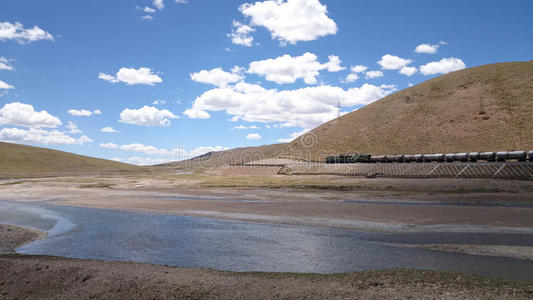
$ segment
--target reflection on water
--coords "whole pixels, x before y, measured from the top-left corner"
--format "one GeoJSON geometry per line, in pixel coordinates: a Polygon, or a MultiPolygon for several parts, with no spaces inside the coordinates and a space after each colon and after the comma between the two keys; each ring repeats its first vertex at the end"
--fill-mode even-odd
{"type": "Polygon", "coordinates": [[[132,261],[197,268],[210,268],[222,270],[336,273],[373,269],[383,269],[402,267],[470,272],[497,276],[514,279],[533,279],[533,262],[520,260],[440,252],[413,248],[393,246],[389,243],[447,243],[475,241],[480,244],[509,243],[533,245],[532,235],[494,234],[390,234],[305,226],[293,226],[168,215],[61,206],[49,204],[28,204],[0,201],[0,223],[30,226],[52,233],[46,238],[19,248],[19,252],[29,254],[43,254],[79,258],[132,261]]]}

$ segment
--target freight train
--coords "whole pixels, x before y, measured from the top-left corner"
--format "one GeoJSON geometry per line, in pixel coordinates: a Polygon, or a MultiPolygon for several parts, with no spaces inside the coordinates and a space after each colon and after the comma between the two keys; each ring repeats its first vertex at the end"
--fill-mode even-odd
{"type": "Polygon", "coordinates": [[[527,161],[533,162],[533,151],[501,151],[497,152],[476,152],[462,153],[440,154],[425,154],[403,155],[362,155],[358,154],[348,155],[330,156],[326,157],[326,163],[392,163],[429,162],[476,162],[480,161],[495,162],[518,161],[522,162],[527,161]]]}

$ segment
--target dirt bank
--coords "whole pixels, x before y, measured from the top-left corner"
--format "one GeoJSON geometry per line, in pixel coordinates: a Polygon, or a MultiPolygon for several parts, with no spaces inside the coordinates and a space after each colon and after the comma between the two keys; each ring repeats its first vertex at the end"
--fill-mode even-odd
{"type": "Polygon", "coordinates": [[[53,257],[10,255],[1,255],[0,260],[0,299],[41,299],[45,298],[64,299],[82,299],[95,298],[118,299],[175,299],[179,298],[206,299],[255,299],[288,298],[294,299],[307,298],[334,299],[358,298],[371,299],[425,298],[432,299],[482,299],[497,298],[516,299],[533,297],[533,284],[504,281],[480,276],[446,272],[407,270],[369,271],[346,274],[331,275],[275,273],[239,273],[169,267],[132,263],[65,259],[53,257]]]}
{"type": "Polygon", "coordinates": [[[10,253],[14,253],[14,249],[25,244],[30,242],[36,239],[44,237],[46,233],[31,229],[15,226],[10,225],[0,224],[0,254],[10,253]]]}

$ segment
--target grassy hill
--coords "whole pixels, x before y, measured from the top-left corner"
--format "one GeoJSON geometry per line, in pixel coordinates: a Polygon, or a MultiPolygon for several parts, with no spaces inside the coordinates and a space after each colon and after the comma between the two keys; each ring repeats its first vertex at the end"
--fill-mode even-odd
{"type": "Polygon", "coordinates": [[[324,160],[325,155],[352,152],[366,153],[375,155],[386,154],[446,153],[455,152],[510,150],[533,150],[533,61],[492,64],[458,71],[435,78],[393,94],[353,112],[324,124],[291,142],[289,148],[292,153],[313,160],[324,160]],[[483,99],[483,113],[480,107],[480,98],[483,99]]]}
{"type": "Polygon", "coordinates": [[[287,144],[281,143],[282,144],[263,145],[265,146],[237,148],[228,150],[211,152],[186,160],[158,165],[181,169],[193,169],[210,168],[222,165],[227,165],[234,164],[278,156],[286,154],[287,144]]]}
{"type": "Polygon", "coordinates": [[[82,175],[95,174],[106,174],[115,173],[136,172],[145,170],[141,167],[113,161],[88,157],[65,152],[42,148],[23,145],[0,142],[0,178],[27,177],[52,176],[82,175]]]}

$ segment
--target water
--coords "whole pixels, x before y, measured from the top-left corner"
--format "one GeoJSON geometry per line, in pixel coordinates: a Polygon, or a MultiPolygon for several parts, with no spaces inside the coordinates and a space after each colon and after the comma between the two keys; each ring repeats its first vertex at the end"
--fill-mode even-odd
{"type": "Polygon", "coordinates": [[[449,270],[490,275],[504,278],[533,281],[533,262],[524,260],[480,256],[432,251],[409,247],[395,246],[390,243],[459,243],[533,245],[533,235],[521,234],[463,234],[445,233],[391,234],[306,226],[296,226],[210,219],[204,218],[62,206],[47,203],[27,204],[15,202],[0,201],[0,223],[28,226],[49,232],[48,238],[20,247],[17,252],[28,254],[40,254],[79,258],[144,262],[154,264],[236,271],[256,271],[341,273],[373,269],[377,270],[399,267],[440,270],[449,270]]]}

